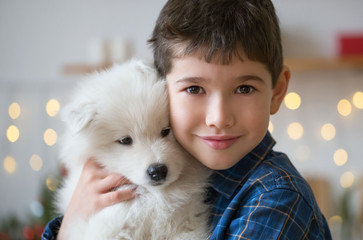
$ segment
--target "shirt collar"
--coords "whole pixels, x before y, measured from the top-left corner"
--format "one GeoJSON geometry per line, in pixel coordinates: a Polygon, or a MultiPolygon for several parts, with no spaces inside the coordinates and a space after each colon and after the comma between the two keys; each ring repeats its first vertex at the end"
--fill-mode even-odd
{"type": "Polygon", "coordinates": [[[252,171],[263,161],[266,155],[270,152],[272,148],[276,142],[268,131],[265,136],[258,146],[256,147],[236,164],[232,167],[228,169],[224,170],[215,170],[212,175],[211,179],[211,183],[212,187],[219,193],[225,197],[229,199],[233,196],[233,194],[240,185],[246,178],[249,174],[252,171]]]}

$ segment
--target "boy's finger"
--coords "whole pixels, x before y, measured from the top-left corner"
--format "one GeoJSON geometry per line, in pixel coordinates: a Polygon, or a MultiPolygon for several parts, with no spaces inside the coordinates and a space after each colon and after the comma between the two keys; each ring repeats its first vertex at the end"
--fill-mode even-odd
{"type": "Polygon", "coordinates": [[[118,203],[121,202],[133,199],[135,196],[135,190],[133,189],[129,189],[125,190],[120,190],[106,193],[101,196],[101,202],[105,205],[102,207],[107,207],[118,203]]]}
{"type": "Polygon", "coordinates": [[[83,173],[89,175],[95,176],[99,178],[104,178],[108,175],[106,170],[93,158],[89,158],[83,167],[83,173]]]}
{"type": "Polygon", "coordinates": [[[131,183],[128,179],[118,174],[114,173],[108,175],[100,181],[99,182],[97,188],[98,188],[100,192],[104,193],[109,191],[114,188],[127,184],[131,184],[131,183]]]}
{"type": "Polygon", "coordinates": [[[96,161],[94,158],[89,158],[86,162],[83,167],[84,170],[93,171],[101,168],[101,167],[96,161]]]}

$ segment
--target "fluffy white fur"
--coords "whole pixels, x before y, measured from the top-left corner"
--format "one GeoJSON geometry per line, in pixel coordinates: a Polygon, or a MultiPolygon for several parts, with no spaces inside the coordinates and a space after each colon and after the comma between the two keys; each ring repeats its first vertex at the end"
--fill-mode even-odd
{"type": "Polygon", "coordinates": [[[156,240],[190,240],[207,239],[209,235],[208,224],[208,206],[204,203],[205,193],[209,171],[184,151],[176,141],[171,132],[163,138],[161,131],[169,127],[168,104],[165,81],[158,79],[156,71],[137,60],[133,60],[124,64],[115,66],[109,70],[90,76],[79,84],[73,99],[63,112],[63,118],[66,123],[66,132],[61,145],[61,158],[69,173],[56,197],[56,204],[59,211],[64,213],[69,203],[84,164],[89,157],[93,156],[110,172],[116,172],[124,176],[136,185],[138,194],[135,199],[117,204],[104,209],[90,218],[88,222],[80,220],[72,226],[67,235],[72,239],[89,239],[156,240]],[[155,186],[147,173],[148,166],[156,163],[165,164],[168,169],[166,180],[155,186]],[[122,145],[117,141],[126,137],[132,137],[132,145],[122,145]]]}

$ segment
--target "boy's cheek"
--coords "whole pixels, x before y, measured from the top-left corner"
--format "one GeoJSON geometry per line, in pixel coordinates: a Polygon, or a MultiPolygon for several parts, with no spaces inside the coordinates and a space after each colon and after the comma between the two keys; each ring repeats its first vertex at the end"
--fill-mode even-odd
{"type": "Polygon", "coordinates": [[[172,125],[173,128],[178,127],[176,126],[180,127],[187,118],[188,120],[188,112],[182,104],[180,104],[180,102],[173,98],[170,98],[169,102],[170,114],[170,121],[172,125]]]}

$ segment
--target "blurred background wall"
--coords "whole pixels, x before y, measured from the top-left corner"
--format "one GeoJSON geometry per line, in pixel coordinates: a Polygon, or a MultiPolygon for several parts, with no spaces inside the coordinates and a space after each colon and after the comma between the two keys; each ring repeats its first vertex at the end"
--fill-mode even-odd
{"type": "MultiPolygon", "coordinates": [[[[45,215],[46,210],[44,202],[50,202],[43,190],[54,190],[60,174],[57,152],[57,141],[62,132],[62,126],[57,112],[66,103],[69,92],[79,78],[89,70],[116,61],[123,61],[131,57],[143,58],[147,61],[152,62],[151,51],[146,42],[150,35],[159,12],[166,0],[87,0],[74,0],[52,1],[40,0],[24,1],[0,0],[0,204],[0,229],[10,226],[9,219],[29,225],[35,231],[30,222],[45,215]]],[[[363,145],[363,78],[362,55],[353,63],[342,62],[342,53],[339,39],[343,36],[363,36],[363,0],[304,0],[274,0],[281,25],[285,57],[293,72],[288,96],[279,113],[271,118],[270,129],[277,141],[276,149],[288,153],[294,164],[310,182],[335,235],[339,239],[344,229],[349,229],[349,237],[359,239],[362,229],[362,185],[363,169],[361,149],[363,145]]],[[[20,226],[21,231],[30,230],[20,226]]]]}

